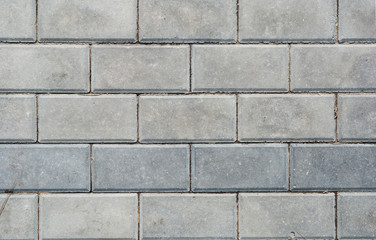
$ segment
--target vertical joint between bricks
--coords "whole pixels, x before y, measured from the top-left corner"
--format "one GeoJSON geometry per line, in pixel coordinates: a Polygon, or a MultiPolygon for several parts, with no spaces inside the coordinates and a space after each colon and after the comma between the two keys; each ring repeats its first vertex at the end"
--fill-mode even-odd
{"type": "Polygon", "coordinates": [[[92,44],[89,44],[89,92],[92,93],[92,44]]]}
{"type": "Polygon", "coordinates": [[[35,122],[36,120],[35,124],[36,122],[36,142],[39,142],[39,111],[38,104],[39,106],[38,99],[38,94],[36,94],[36,103],[35,101],[36,107],[35,105],[36,109],[36,117],[35,122]]]}
{"type": "Polygon", "coordinates": [[[140,40],[139,39],[139,0],[137,0],[137,6],[136,13],[137,11],[136,16],[137,14],[136,21],[136,41],[138,44],[140,40]]]}
{"type": "Polygon", "coordinates": [[[136,121],[137,129],[136,132],[137,130],[137,134],[136,138],[137,138],[136,142],[138,143],[140,142],[139,133],[139,94],[137,94],[136,97],[136,103],[137,105],[136,110],[137,108],[136,113],[136,121]]]}
{"type": "Polygon", "coordinates": [[[339,42],[339,0],[337,0],[336,3],[336,44],[340,43],[339,42]]]}
{"type": "Polygon", "coordinates": [[[335,239],[338,239],[338,192],[335,192],[334,209],[335,213],[334,211],[335,217],[334,221],[335,229],[335,239]]]}
{"type": "Polygon", "coordinates": [[[138,227],[137,232],[137,239],[140,240],[140,230],[141,232],[140,226],[141,222],[140,224],[140,193],[137,193],[138,210],[138,222],[137,226],[138,224],[137,229],[138,227]]]}
{"type": "Polygon", "coordinates": [[[234,141],[238,143],[239,142],[238,131],[238,127],[239,129],[238,124],[239,126],[238,122],[238,118],[239,112],[238,114],[239,105],[238,101],[239,97],[237,93],[236,96],[236,114],[235,118],[236,122],[235,126],[236,136],[236,141],[234,141]]]}
{"type": "Polygon", "coordinates": [[[239,18],[239,0],[236,0],[236,10],[237,26],[237,37],[236,42],[238,45],[240,41],[239,40],[239,25],[240,27],[239,18]]]}
{"type": "Polygon", "coordinates": [[[236,232],[237,238],[235,239],[239,240],[240,239],[239,234],[239,193],[236,193],[236,232]]]}
{"type": "Polygon", "coordinates": [[[40,239],[40,193],[38,193],[37,196],[37,239],[40,239]]]}
{"type": "Polygon", "coordinates": [[[288,92],[291,93],[291,44],[288,44],[288,92]]]}
{"type": "Polygon", "coordinates": [[[192,144],[189,144],[189,192],[192,193],[192,144]]]}
{"type": "Polygon", "coordinates": [[[93,167],[92,165],[93,161],[93,157],[92,150],[93,144],[90,144],[90,192],[93,192],[93,167]]]}
{"type": "Polygon", "coordinates": [[[192,44],[190,44],[189,47],[189,92],[192,92],[192,44]]]}
{"type": "Polygon", "coordinates": [[[287,168],[288,174],[288,191],[291,192],[291,143],[288,143],[288,170],[287,168]]]}
{"type": "Polygon", "coordinates": [[[38,40],[38,0],[34,0],[37,2],[35,2],[36,4],[36,16],[35,21],[36,27],[35,25],[36,33],[36,43],[40,42],[38,40]]]}
{"type": "Polygon", "coordinates": [[[338,93],[336,93],[335,96],[335,102],[334,111],[335,127],[335,142],[338,142],[338,93]]]}

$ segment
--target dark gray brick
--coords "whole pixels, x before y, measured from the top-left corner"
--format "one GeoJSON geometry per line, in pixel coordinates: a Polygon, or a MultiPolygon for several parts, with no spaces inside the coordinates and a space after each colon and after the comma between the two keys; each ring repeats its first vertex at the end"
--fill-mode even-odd
{"type": "Polygon", "coordinates": [[[335,235],[335,221],[334,198],[334,194],[305,194],[299,193],[295,194],[291,193],[240,193],[239,198],[239,229],[240,239],[291,239],[292,235],[300,239],[334,239],[335,235]]]}
{"type": "Polygon", "coordinates": [[[376,189],[376,146],[370,145],[341,145],[306,144],[302,145],[291,145],[291,185],[293,190],[361,190],[376,189]]]}
{"type": "Polygon", "coordinates": [[[283,144],[258,145],[222,145],[192,145],[192,186],[195,191],[224,191],[261,190],[287,190],[288,186],[288,150],[287,145],[283,144]]]}
{"type": "Polygon", "coordinates": [[[93,191],[166,191],[189,190],[190,181],[189,176],[189,149],[188,145],[93,145],[93,191]]]}
{"type": "Polygon", "coordinates": [[[10,145],[0,145],[0,180],[0,191],[12,190],[13,186],[15,191],[90,191],[90,150],[89,145],[56,145],[12,144],[10,145]]]}
{"type": "Polygon", "coordinates": [[[339,193],[338,198],[338,235],[339,239],[376,239],[376,193],[339,193]]]}
{"type": "Polygon", "coordinates": [[[141,224],[140,235],[140,239],[146,240],[165,239],[236,239],[236,208],[235,195],[225,194],[217,195],[219,194],[141,194],[141,202],[140,217],[141,224]]]}
{"type": "Polygon", "coordinates": [[[0,59],[3,59],[0,63],[0,92],[89,92],[89,46],[53,45],[0,45],[0,59]]]}
{"type": "Polygon", "coordinates": [[[203,45],[201,46],[193,46],[192,51],[192,87],[194,91],[288,91],[288,67],[289,61],[288,46],[255,46],[203,45]]]}

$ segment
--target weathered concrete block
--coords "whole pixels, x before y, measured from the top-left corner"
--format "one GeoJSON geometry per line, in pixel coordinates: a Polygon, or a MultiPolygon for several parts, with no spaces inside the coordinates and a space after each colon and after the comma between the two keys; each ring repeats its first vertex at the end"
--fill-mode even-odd
{"type": "Polygon", "coordinates": [[[303,45],[301,46],[292,46],[291,51],[291,86],[293,91],[334,91],[338,92],[343,91],[376,91],[376,47],[371,45],[339,45],[341,46],[325,45],[316,46],[310,45],[303,45]]]}
{"type": "Polygon", "coordinates": [[[140,235],[140,239],[232,239],[236,239],[236,202],[235,195],[227,194],[223,194],[219,195],[215,194],[141,194],[141,201],[140,218],[141,224],[140,235]]]}
{"type": "Polygon", "coordinates": [[[0,45],[0,73],[0,92],[89,92],[89,46],[53,45],[0,45]]]}
{"type": "Polygon", "coordinates": [[[376,146],[370,145],[341,145],[306,144],[302,145],[291,145],[291,186],[293,190],[363,190],[376,189],[376,146]]]}
{"type": "Polygon", "coordinates": [[[138,220],[137,207],[137,194],[42,194],[40,197],[40,239],[137,239],[137,224],[138,220]]]}
{"type": "Polygon", "coordinates": [[[14,191],[90,191],[90,149],[89,145],[56,145],[12,144],[10,145],[0,145],[0,166],[0,191],[5,191],[14,189],[14,191]]]}
{"type": "Polygon", "coordinates": [[[287,145],[283,144],[257,145],[221,145],[217,144],[213,145],[202,145],[192,145],[192,186],[194,191],[219,191],[266,190],[288,190],[288,150],[287,145]]]}
{"type": "Polygon", "coordinates": [[[0,142],[35,142],[37,137],[36,128],[36,99],[35,95],[0,95],[0,142]]]}
{"type": "Polygon", "coordinates": [[[339,111],[338,120],[338,136],[339,140],[344,141],[374,141],[376,138],[376,95],[362,95],[339,95],[338,100],[338,107],[339,111]]]}
{"type": "MultiPolygon", "coordinates": [[[[1,215],[0,220],[0,239],[17,239],[38,240],[38,196],[35,194],[15,194],[10,196],[1,215]]],[[[8,198],[9,194],[0,194],[0,208],[4,202],[8,198]]]]}
{"type": "Polygon", "coordinates": [[[289,59],[288,46],[253,46],[207,45],[197,46],[192,47],[192,87],[194,91],[288,91],[289,59]]]}
{"type": "Polygon", "coordinates": [[[290,239],[290,237],[309,239],[334,239],[335,235],[335,221],[334,198],[334,194],[303,194],[299,193],[295,194],[287,193],[240,193],[239,198],[239,229],[240,239],[290,239]]]}
{"type": "Polygon", "coordinates": [[[92,49],[92,87],[94,92],[185,92],[189,90],[189,79],[190,75],[189,68],[189,46],[94,46],[92,49]]]}
{"type": "Polygon", "coordinates": [[[189,168],[189,149],[188,145],[93,145],[93,191],[176,191],[189,190],[190,183],[189,168]]]}
{"type": "Polygon", "coordinates": [[[374,0],[339,0],[339,39],[341,42],[350,41],[376,41],[376,29],[375,12],[376,4],[374,0]]]}
{"type": "Polygon", "coordinates": [[[300,140],[309,141],[327,141],[334,140],[335,134],[334,107],[334,95],[275,95],[268,94],[266,95],[261,94],[257,95],[239,95],[239,141],[273,141],[277,140],[292,141],[300,140]]]}
{"type": "Polygon", "coordinates": [[[334,42],[336,37],[336,0],[307,0],[303,1],[297,0],[240,0],[239,9],[239,37],[241,42],[268,41],[277,42],[298,42],[302,41],[315,42],[334,42]]]}
{"type": "Polygon", "coordinates": [[[376,237],[375,218],[376,220],[376,208],[375,204],[376,200],[376,193],[339,193],[338,198],[338,235],[339,239],[375,239],[376,237]]]}
{"type": "Polygon", "coordinates": [[[0,42],[32,42],[36,40],[36,0],[1,0],[0,17],[0,42]]]}
{"type": "Polygon", "coordinates": [[[141,0],[139,8],[140,14],[140,40],[143,42],[235,42],[237,33],[236,1],[230,0],[141,0]]]}
{"type": "Polygon", "coordinates": [[[128,42],[134,42],[136,39],[137,25],[137,0],[82,0],[78,1],[72,0],[39,0],[38,5],[38,37],[40,41],[105,41],[128,42]]]}
{"type": "Polygon", "coordinates": [[[135,95],[113,95],[91,96],[69,95],[41,95],[38,102],[39,108],[39,140],[42,142],[135,142],[137,133],[137,104],[135,95]]]}

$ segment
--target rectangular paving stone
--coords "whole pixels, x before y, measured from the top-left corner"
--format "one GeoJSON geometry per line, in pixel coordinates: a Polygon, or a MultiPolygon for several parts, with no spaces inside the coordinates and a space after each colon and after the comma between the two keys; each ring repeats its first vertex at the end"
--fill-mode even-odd
{"type": "Polygon", "coordinates": [[[307,0],[303,1],[297,0],[240,0],[239,5],[239,37],[241,42],[269,41],[274,42],[334,42],[336,37],[336,0],[307,0]]]}
{"type": "Polygon", "coordinates": [[[0,145],[0,180],[0,191],[8,191],[14,189],[14,191],[60,191],[64,192],[71,191],[90,191],[90,149],[89,145],[52,145],[48,144],[44,145],[26,144],[12,144],[10,145],[0,145]]]}
{"type": "Polygon", "coordinates": [[[293,238],[302,239],[334,239],[335,235],[335,222],[334,193],[324,194],[282,193],[239,193],[239,231],[240,239],[289,239],[293,238]]]}
{"type": "Polygon", "coordinates": [[[40,194],[40,239],[137,239],[138,209],[137,194],[40,194]]]}
{"type": "Polygon", "coordinates": [[[257,191],[274,190],[288,190],[288,149],[286,144],[252,145],[242,145],[238,144],[232,145],[225,144],[205,145],[192,145],[192,186],[194,191],[236,191],[253,190],[257,191]]]}
{"type": "Polygon", "coordinates": [[[10,95],[0,95],[0,142],[35,142],[37,137],[36,116],[36,99],[35,95],[14,95],[8,94],[10,95]]]}
{"type": "Polygon", "coordinates": [[[9,197],[9,194],[0,194],[0,208],[6,200],[6,204],[1,215],[0,220],[0,239],[23,239],[38,240],[38,196],[35,194],[13,194],[9,197]]]}
{"type": "Polygon", "coordinates": [[[350,41],[376,41],[376,27],[375,14],[376,2],[373,0],[339,0],[339,39],[341,42],[350,41]]]}
{"type": "Polygon", "coordinates": [[[193,46],[192,51],[192,87],[194,91],[288,91],[289,59],[288,46],[244,46],[216,45],[203,45],[199,46],[193,46]]]}
{"type": "Polygon", "coordinates": [[[36,0],[1,0],[0,17],[0,42],[32,42],[36,40],[36,0]]]}
{"type": "Polygon", "coordinates": [[[370,142],[376,140],[376,95],[367,95],[356,94],[352,95],[338,95],[338,137],[340,141],[359,141],[370,142]]]}
{"type": "Polygon", "coordinates": [[[260,94],[255,95],[239,95],[239,115],[238,119],[239,129],[239,140],[242,141],[328,141],[334,140],[335,134],[334,107],[334,95],[310,95],[306,94],[292,95],[260,94]]]}
{"type": "Polygon", "coordinates": [[[167,239],[236,239],[236,202],[235,195],[229,194],[141,194],[140,205],[141,203],[140,214],[140,239],[146,240],[167,239]]]}
{"type": "Polygon", "coordinates": [[[189,157],[189,149],[188,145],[93,145],[93,190],[98,191],[189,191],[190,179],[189,171],[190,166],[189,157]]]}
{"type": "Polygon", "coordinates": [[[338,92],[345,91],[376,91],[376,47],[371,45],[339,45],[341,46],[325,45],[316,46],[310,45],[302,45],[300,46],[292,46],[291,51],[291,86],[293,91],[334,91],[338,92]]]}
{"type": "Polygon", "coordinates": [[[375,239],[376,237],[375,218],[376,220],[376,209],[375,205],[376,199],[376,193],[362,193],[338,193],[338,202],[337,206],[338,210],[338,239],[375,239]]]}
{"type": "Polygon", "coordinates": [[[140,20],[140,41],[145,42],[235,42],[237,33],[236,1],[230,0],[140,0],[139,4],[140,20]]]}
{"type": "Polygon", "coordinates": [[[343,145],[313,144],[295,145],[291,145],[291,185],[292,189],[297,191],[302,190],[306,191],[317,190],[365,190],[376,189],[376,146],[372,145],[361,145],[349,144],[343,145]]]}
{"type": "Polygon", "coordinates": [[[140,142],[199,142],[203,141],[208,142],[214,141],[223,142],[228,142],[235,141],[236,129],[236,101],[235,96],[213,95],[190,95],[186,96],[141,96],[139,99],[139,108],[140,142]]]}
{"type": "Polygon", "coordinates": [[[47,0],[38,0],[38,37],[40,41],[103,41],[126,42],[135,42],[136,38],[137,24],[137,0],[47,0]]]}
{"type": "Polygon", "coordinates": [[[1,76],[0,81],[0,92],[89,92],[89,46],[53,45],[0,45],[0,71],[1,76]]]}
{"type": "Polygon", "coordinates": [[[94,92],[185,92],[189,90],[189,80],[190,76],[189,67],[189,46],[94,46],[92,49],[92,88],[94,92]]]}
{"type": "Polygon", "coordinates": [[[40,142],[135,142],[137,138],[137,104],[135,95],[109,95],[91,96],[69,95],[41,95],[38,100],[39,122],[39,138],[40,142]]]}

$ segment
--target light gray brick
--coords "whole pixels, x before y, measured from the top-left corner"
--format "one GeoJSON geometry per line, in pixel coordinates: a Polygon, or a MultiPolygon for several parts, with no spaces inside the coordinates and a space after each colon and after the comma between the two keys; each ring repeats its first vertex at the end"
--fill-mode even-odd
{"type": "Polygon", "coordinates": [[[239,37],[241,42],[265,41],[280,42],[296,42],[301,41],[318,42],[334,42],[336,35],[336,0],[307,0],[303,1],[297,0],[240,0],[239,9],[239,37]]]}
{"type": "Polygon", "coordinates": [[[141,96],[139,100],[139,108],[140,140],[143,142],[191,142],[212,141],[227,142],[235,140],[236,129],[236,101],[235,96],[211,95],[190,95],[186,96],[141,96]]]}
{"type": "Polygon", "coordinates": [[[289,59],[288,46],[252,46],[208,45],[192,47],[192,87],[194,91],[288,91],[288,69],[289,59]]]}
{"type": "Polygon", "coordinates": [[[291,145],[291,186],[293,190],[363,190],[376,189],[376,146],[370,145],[351,145],[306,144],[302,145],[291,145]]]}
{"type": "Polygon", "coordinates": [[[36,40],[36,0],[0,0],[0,42],[32,42],[36,40]]]}
{"type": "Polygon", "coordinates": [[[235,42],[237,33],[236,6],[236,1],[230,0],[140,0],[140,40],[143,42],[235,42]]]}
{"type": "Polygon", "coordinates": [[[189,170],[189,149],[188,145],[93,145],[93,190],[96,191],[180,191],[189,190],[190,181],[189,170]]]}
{"type": "Polygon", "coordinates": [[[51,45],[0,45],[0,59],[3,59],[0,63],[0,92],[89,92],[89,46],[51,45]]]}
{"type": "Polygon", "coordinates": [[[137,205],[137,194],[42,194],[40,197],[40,239],[137,239],[137,224],[138,220],[137,205]]]}
{"type": "Polygon", "coordinates": [[[339,111],[338,120],[338,136],[339,140],[344,141],[372,141],[376,140],[376,95],[357,95],[339,95],[338,100],[338,113],[339,111]]]}
{"type": "Polygon", "coordinates": [[[334,198],[334,194],[305,194],[299,193],[295,194],[289,193],[241,193],[239,196],[239,229],[240,239],[291,239],[291,237],[309,239],[334,239],[335,235],[335,221],[334,198]]]}
{"type": "Polygon", "coordinates": [[[257,95],[240,95],[239,100],[239,140],[242,141],[297,141],[301,140],[308,141],[327,141],[334,140],[335,134],[334,107],[334,95],[310,95],[306,94],[290,95],[259,94],[257,95]]]}
{"type": "Polygon", "coordinates": [[[0,191],[5,191],[14,189],[14,191],[90,191],[90,149],[89,145],[56,145],[12,144],[10,145],[0,145],[0,180],[0,191]]]}
{"type": "Polygon", "coordinates": [[[140,239],[146,240],[167,239],[236,239],[236,210],[235,195],[225,194],[141,194],[141,202],[140,217],[141,224],[140,235],[140,239]]]}
{"type": "Polygon", "coordinates": [[[288,190],[288,150],[287,145],[283,144],[258,145],[242,145],[238,144],[232,145],[217,144],[213,145],[192,145],[192,186],[195,191],[235,191],[254,190],[258,191],[269,190],[288,190]]]}
{"type": "Polygon", "coordinates": [[[376,41],[376,25],[375,16],[376,2],[373,0],[339,0],[339,39],[341,42],[350,41],[376,41]]]}
{"type": "Polygon", "coordinates": [[[338,239],[376,239],[376,204],[376,193],[339,193],[338,198],[338,239]]]}
{"type": "Polygon", "coordinates": [[[371,45],[339,45],[341,46],[325,45],[316,46],[310,45],[303,45],[301,46],[292,46],[291,51],[291,86],[293,91],[334,91],[338,92],[345,91],[376,91],[376,47],[371,45]]]}
{"type": "Polygon", "coordinates": [[[37,137],[36,134],[36,99],[35,95],[0,95],[0,142],[35,142],[37,137]]]}
{"type": "Polygon", "coordinates": [[[137,14],[137,0],[39,0],[38,5],[38,38],[42,41],[104,41],[127,42],[134,42],[136,38],[137,22],[136,24],[137,14]]]}
{"type": "Polygon", "coordinates": [[[42,142],[135,142],[137,133],[137,107],[135,95],[111,95],[91,96],[69,95],[41,95],[38,102],[39,116],[39,140],[42,142]]]}
{"type": "Polygon", "coordinates": [[[92,87],[94,92],[185,92],[189,90],[189,79],[190,75],[189,70],[189,46],[96,46],[92,48],[92,87]]]}
{"type": "MultiPolygon", "coordinates": [[[[34,195],[28,194],[12,194],[9,198],[1,215],[0,220],[0,239],[11,239],[38,240],[38,197],[35,193],[34,195]]],[[[0,207],[5,202],[9,195],[7,194],[0,194],[0,207]]]]}

